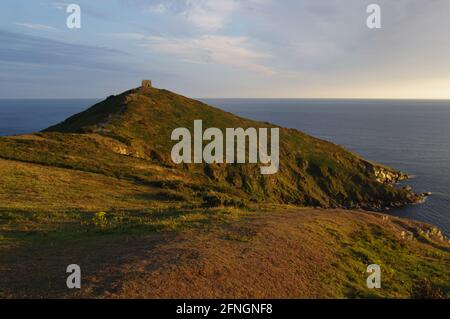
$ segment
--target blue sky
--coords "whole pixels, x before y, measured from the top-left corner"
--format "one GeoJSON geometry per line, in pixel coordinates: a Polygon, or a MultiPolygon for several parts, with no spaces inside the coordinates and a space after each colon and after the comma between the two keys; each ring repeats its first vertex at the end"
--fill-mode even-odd
{"type": "Polygon", "coordinates": [[[100,98],[138,86],[141,79],[151,78],[157,87],[165,88],[193,97],[288,97],[325,98],[450,98],[450,1],[446,0],[216,0],[104,0],[87,1],[2,0],[0,6],[0,98],[100,98]],[[374,30],[366,28],[366,6],[371,3],[378,3],[382,9],[382,28],[374,30]],[[81,6],[82,29],[68,29],[66,8],[71,2],[81,6]]]}

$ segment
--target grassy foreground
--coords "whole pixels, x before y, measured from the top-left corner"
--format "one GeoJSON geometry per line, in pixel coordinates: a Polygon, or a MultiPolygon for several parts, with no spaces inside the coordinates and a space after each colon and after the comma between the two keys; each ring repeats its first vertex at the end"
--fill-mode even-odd
{"type": "Polygon", "coordinates": [[[425,297],[448,298],[450,278],[450,246],[436,237],[425,235],[431,226],[384,215],[359,211],[329,210],[272,206],[247,209],[218,208],[209,210],[169,209],[136,212],[80,213],[40,213],[3,211],[0,215],[0,284],[2,297],[68,298],[77,297],[102,298],[220,298],[224,297],[259,298],[353,298],[382,297],[421,298],[425,297]],[[82,290],[70,290],[65,287],[66,274],[64,269],[74,262],[82,267],[82,290]],[[382,271],[382,288],[369,290],[366,286],[366,266],[373,263],[380,264],[382,271]],[[415,238],[405,237],[403,232],[411,232],[415,238]]]}

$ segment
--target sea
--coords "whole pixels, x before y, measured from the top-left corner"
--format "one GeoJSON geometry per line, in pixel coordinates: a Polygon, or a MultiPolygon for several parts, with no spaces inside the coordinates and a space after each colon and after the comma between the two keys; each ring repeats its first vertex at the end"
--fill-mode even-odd
{"type": "MultiPolygon", "coordinates": [[[[446,236],[450,236],[450,100],[374,100],[352,99],[200,99],[204,102],[246,118],[274,123],[281,126],[298,129],[311,135],[342,145],[349,150],[359,154],[368,159],[389,166],[407,173],[411,178],[402,184],[412,186],[416,192],[433,192],[431,196],[423,203],[389,211],[390,214],[422,221],[433,224],[440,228],[446,236]]],[[[73,114],[83,110],[99,101],[94,99],[48,100],[17,100],[0,100],[0,136],[31,133],[41,130],[64,119],[73,114]]]]}

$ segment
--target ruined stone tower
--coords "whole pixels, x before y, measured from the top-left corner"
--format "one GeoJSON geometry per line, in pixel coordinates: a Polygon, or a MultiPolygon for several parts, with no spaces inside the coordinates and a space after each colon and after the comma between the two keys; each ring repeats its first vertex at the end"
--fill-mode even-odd
{"type": "Polygon", "coordinates": [[[151,80],[142,80],[142,88],[150,88],[152,87],[152,83],[151,80]]]}

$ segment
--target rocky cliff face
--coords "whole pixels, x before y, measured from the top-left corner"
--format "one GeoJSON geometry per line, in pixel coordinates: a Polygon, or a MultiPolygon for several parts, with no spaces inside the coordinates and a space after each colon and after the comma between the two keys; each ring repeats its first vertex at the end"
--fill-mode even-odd
{"type": "Polygon", "coordinates": [[[392,184],[400,182],[400,181],[408,179],[408,175],[401,172],[391,170],[386,168],[380,167],[374,167],[374,174],[376,177],[377,181],[384,184],[392,184]]]}

